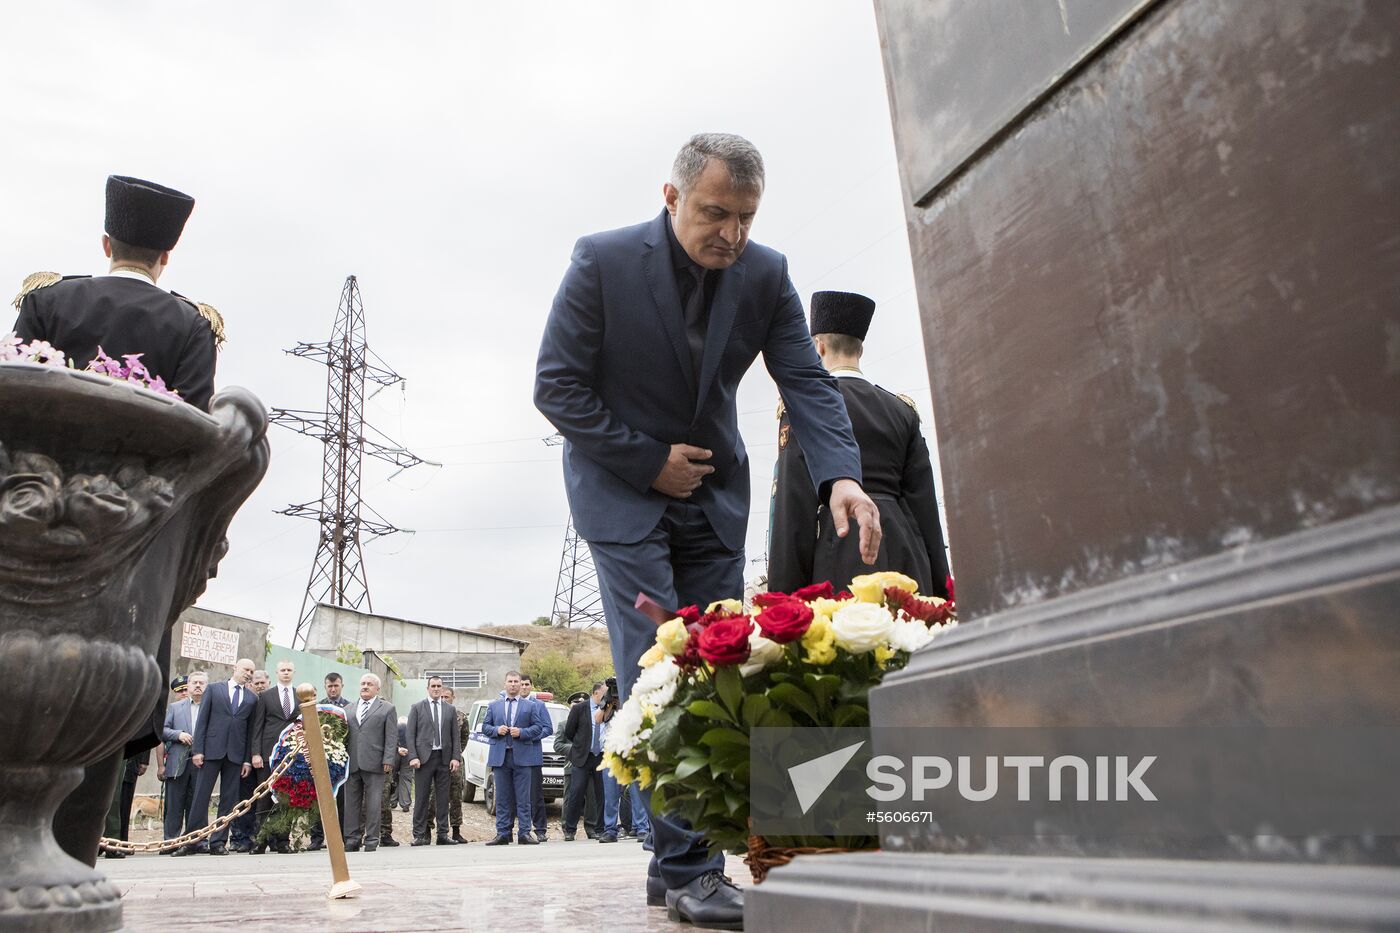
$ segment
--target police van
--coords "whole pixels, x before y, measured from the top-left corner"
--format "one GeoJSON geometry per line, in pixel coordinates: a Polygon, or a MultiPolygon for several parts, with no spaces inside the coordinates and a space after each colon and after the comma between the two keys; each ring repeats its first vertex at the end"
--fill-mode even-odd
{"type": "MultiPolygon", "coordinates": [[[[487,813],[495,813],[495,791],[492,770],[486,765],[490,746],[488,738],[479,731],[486,716],[489,700],[476,700],[469,711],[469,739],[463,755],[466,785],[464,795],[468,802],[475,800],[479,788],[487,813]]],[[[563,729],[568,715],[568,706],[553,701],[553,694],[537,691],[532,697],[538,701],[543,701],[552,722],[552,735],[542,741],[543,762],[542,789],[546,801],[563,798],[565,755],[553,752],[553,737],[563,729]]]]}

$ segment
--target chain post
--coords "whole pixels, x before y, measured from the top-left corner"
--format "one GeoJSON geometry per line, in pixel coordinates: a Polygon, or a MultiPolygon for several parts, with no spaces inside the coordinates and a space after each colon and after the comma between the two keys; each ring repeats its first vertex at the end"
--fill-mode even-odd
{"type": "Polygon", "coordinates": [[[330,778],[324,738],[320,723],[314,686],[304,682],[296,688],[304,724],[303,731],[308,759],[314,780],[325,843],[331,862],[333,883],[327,895],[331,900],[356,896],[360,890],[360,884],[350,879],[343,839],[341,835],[335,801],[330,778]]]}

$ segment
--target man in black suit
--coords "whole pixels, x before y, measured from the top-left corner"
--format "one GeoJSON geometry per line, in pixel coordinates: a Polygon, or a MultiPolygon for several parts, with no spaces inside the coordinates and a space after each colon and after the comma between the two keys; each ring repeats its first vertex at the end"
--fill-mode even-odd
{"type": "MultiPolygon", "coordinates": [[[[252,771],[249,752],[249,727],[256,702],[249,685],[254,669],[253,661],[247,658],[238,660],[229,681],[209,686],[203,702],[207,706],[194,730],[191,762],[198,769],[188,831],[196,831],[208,825],[208,809],[215,782],[219,783],[218,817],[222,818],[232,811],[241,798],[241,779],[252,771]]],[[[179,851],[179,855],[202,853],[226,855],[227,826],[214,834],[209,843],[189,844],[179,851]]]]}
{"type": "Polygon", "coordinates": [[[440,845],[456,845],[449,833],[449,798],[452,773],[461,767],[461,750],[455,708],[441,700],[443,684],[439,676],[428,679],[428,697],[412,706],[409,715],[407,737],[410,758],[409,765],[417,770],[415,777],[413,823],[413,846],[428,845],[429,839],[428,787],[432,786],[435,806],[436,842],[440,845]]]}
{"type": "Polygon", "coordinates": [[[769,590],[785,592],[828,580],[840,591],[857,575],[882,570],[899,571],[917,580],[920,594],[947,598],[948,565],[938,508],[935,478],[913,401],[874,385],[859,369],[864,344],[876,303],[863,295],[831,291],[814,293],[811,302],[811,334],[824,367],[837,379],[860,451],[865,488],[878,507],[883,535],[874,565],[864,564],[855,541],[837,536],[832,514],[822,503],[810,478],[802,437],[792,428],[786,411],[780,409],[779,450],[770,541],[769,590]]]}
{"type": "MultiPolygon", "coordinates": [[[[276,665],[277,684],[258,693],[252,718],[250,746],[252,753],[252,764],[256,772],[256,785],[266,780],[271,770],[271,757],[283,730],[295,720],[299,713],[299,701],[292,683],[295,669],[291,660],[283,660],[276,665]]],[[[262,824],[272,807],[271,795],[264,795],[256,804],[254,829],[252,833],[254,855],[266,852],[270,844],[277,853],[290,853],[290,839],[285,835],[274,836],[269,839],[262,839],[262,824]]]]}
{"type": "MultiPolygon", "coordinates": [[[[594,682],[589,700],[575,703],[571,706],[563,731],[564,736],[568,743],[568,757],[572,768],[562,816],[563,837],[565,841],[574,841],[578,820],[587,800],[590,796],[600,814],[603,806],[603,775],[597,769],[602,759],[602,705],[606,690],[604,682],[594,682]]],[[[590,832],[590,838],[596,833],[590,832]]]]}
{"type": "Polygon", "coordinates": [[[149,181],[116,175],[107,178],[105,232],[102,238],[103,252],[112,261],[107,276],[62,276],[56,273],[35,273],[26,279],[17,302],[19,314],[13,329],[22,341],[45,340],[68,355],[79,369],[87,367],[101,348],[111,359],[138,353],[144,366],[189,403],[207,411],[213,393],[217,346],[223,341],[223,321],[217,310],[157,286],[195,202],[190,196],[149,181]]]}

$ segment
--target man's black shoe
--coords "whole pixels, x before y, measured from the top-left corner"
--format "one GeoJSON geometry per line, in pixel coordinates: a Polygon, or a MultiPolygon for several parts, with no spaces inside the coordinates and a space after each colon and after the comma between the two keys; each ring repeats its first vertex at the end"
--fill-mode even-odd
{"type": "Polygon", "coordinates": [[[386,847],[396,847],[400,845],[392,836],[382,836],[379,845],[386,847]]]}
{"type": "Polygon", "coordinates": [[[419,846],[425,846],[430,844],[428,837],[415,837],[410,845],[415,847],[419,846]]]}
{"type": "Polygon", "coordinates": [[[598,840],[599,843],[616,843],[618,839],[617,835],[613,833],[604,833],[598,840]]]}
{"type": "Polygon", "coordinates": [[[711,869],[682,887],[669,889],[665,896],[668,918],[674,922],[686,922],[705,929],[743,930],[743,892],[718,869],[711,869]]]}
{"type": "Polygon", "coordinates": [[[538,841],[532,834],[526,833],[518,836],[517,843],[523,845],[536,845],[540,843],[538,841]]]}
{"type": "Polygon", "coordinates": [[[565,832],[563,835],[563,841],[575,841],[575,833],[565,832]]]}
{"type": "Polygon", "coordinates": [[[228,850],[224,844],[211,844],[207,852],[211,855],[223,856],[228,854],[228,850]]]}
{"type": "Polygon", "coordinates": [[[484,843],[487,846],[509,845],[512,841],[510,835],[500,835],[484,843]]]}
{"type": "MultiPolygon", "coordinates": [[[[254,851],[254,847],[248,843],[237,843],[230,847],[230,851],[238,853],[249,853],[254,851]]],[[[266,847],[264,843],[259,846],[265,851],[266,847]]]]}
{"type": "Polygon", "coordinates": [[[274,851],[279,854],[291,854],[292,851],[289,840],[277,840],[274,845],[274,851]]]}
{"type": "Polygon", "coordinates": [[[542,844],[548,842],[548,837],[547,833],[536,833],[535,837],[538,842],[542,844]]]}
{"type": "Polygon", "coordinates": [[[208,854],[209,850],[207,845],[203,844],[196,844],[192,843],[184,846],[176,850],[172,855],[179,856],[184,856],[200,854],[208,854]]]}
{"type": "Polygon", "coordinates": [[[667,888],[665,884],[659,876],[648,874],[646,881],[646,902],[649,907],[665,907],[667,888]]]}
{"type": "Polygon", "coordinates": [[[324,847],[324,842],[312,842],[308,847],[308,851],[321,851],[324,847]]]}
{"type": "Polygon", "coordinates": [[[268,851],[267,843],[261,842],[255,846],[247,850],[240,850],[235,846],[236,851],[248,851],[256,855],[263,854],[268,851]]]}
{"type": "Polygon", "coordinates": [[[599,834],[595,832],[590,830],[585,830],[586,836],[589,840],[594,840],[598,838],[599,834]]]}
{"type": "Polygon", "coordinates": [[[465,844],[469,841],[461,836],[460,826],[453,828],[451,838],[457,844],[465,844]]]}
{"type": "Polygon", "coordinates": [[[443,835],[436,836],[436,845],[457,845],[456,841],[449,836],[443,835]]]}
{"type": "Polygon", "coordinates": [[[366,844],[363,849],[364,852],[373,852],[377,850],[377,846],[373,844],[366,844]]]}
{"type": "Polygon", "coordinates": [[[357,842],[350,843],[346,843],[344,847],[346,852],[355,852],[360,851],[361,845],[357,842]]]}
{"type": "Polygon", "coordinates": [[[126,853],[121,852],[113,849],[104,849],[102,853],[104,858],[115,859],[122,859],[126,857],[126,853]]]}

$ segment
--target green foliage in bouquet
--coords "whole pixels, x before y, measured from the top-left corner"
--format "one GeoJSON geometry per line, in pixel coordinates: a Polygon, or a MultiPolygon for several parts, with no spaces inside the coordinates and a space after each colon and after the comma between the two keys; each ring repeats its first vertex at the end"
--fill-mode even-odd
{"type": "MultiPolygon", "coordinates": [[[[918,596],[914,579],[886,571],[854,578],[849,592],[836,593],[829,582],[792,592],[759,594],[748,611],[735,599],[711,604],[703,613],[692,605],[658,628],[656,644],[641,658],[642,671],[627,700],[609,725],[604,763],[620,782],[635,780],[652,789],[654,810],[680,815],[705,834],[713,850],[743,850],[749,841],[750,734],[754,728],[856,727],[869,725],[868,693],[889,671],[899,669],[941,630],[957,623],[952,602],[918,596]]],[[[875,845],[875,837],[768,839],[769,844],[853,849],[875,845]]]]}

